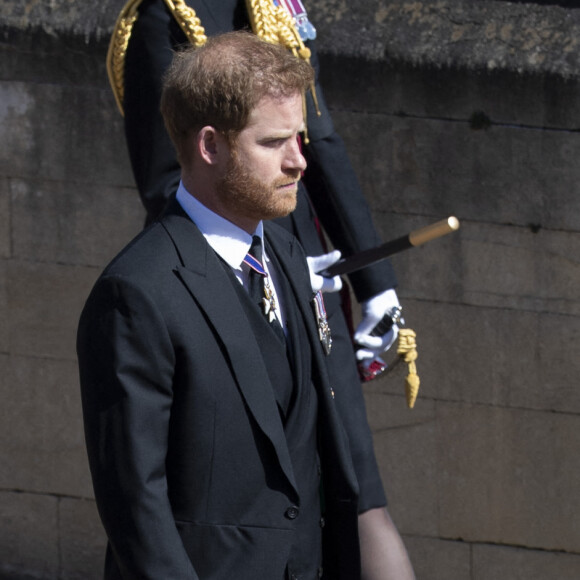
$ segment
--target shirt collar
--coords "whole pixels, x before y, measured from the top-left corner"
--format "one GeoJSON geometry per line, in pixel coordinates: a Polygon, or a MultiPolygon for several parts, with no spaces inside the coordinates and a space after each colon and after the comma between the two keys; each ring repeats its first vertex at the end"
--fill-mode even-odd
{"type": "MultiPolygon", "coordinates": [[[[235,269],[241,269],[241,265],[250,248],[252,241],[252,236],[231,222],[215,213],[204,205],[186,190],[182,182],[180,182],[177,193],[177,200],[187,214],[197,226],[213,250],[231,267],[235,269]]],[[[261,220],[254,234],[258,236],[263,240],[263,224],[261,220]]]]}

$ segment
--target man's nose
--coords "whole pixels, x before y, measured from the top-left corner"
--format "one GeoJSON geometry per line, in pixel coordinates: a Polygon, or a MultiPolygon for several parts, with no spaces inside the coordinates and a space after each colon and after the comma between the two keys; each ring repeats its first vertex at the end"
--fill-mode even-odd
{"type": "Polygon", "coordinates": [[[306,169],[307,163],[304,157],[301,152],[300,143],[296,140],[289,143],[284,160],[284,169],[293,169],[303,171],[306,169]]]}

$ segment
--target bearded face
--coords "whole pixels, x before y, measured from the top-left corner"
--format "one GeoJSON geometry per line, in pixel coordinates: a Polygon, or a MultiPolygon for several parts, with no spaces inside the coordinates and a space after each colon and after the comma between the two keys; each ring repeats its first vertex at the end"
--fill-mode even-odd
{"type": "Polygon", "coordinates": [[[286,216],[295,209],[297,201],[297,184],[300,179],[301,172],[297,170],[287,171],[285,175],[274,178],[270,181],[264,181],[253,175],[251,171],[240,162],[239,156],[236,148],[232,148],[232,153],[225,175],[217,182],[217,194],[222,204],[237,215],[262,220],[268,220],[286,216]]]}

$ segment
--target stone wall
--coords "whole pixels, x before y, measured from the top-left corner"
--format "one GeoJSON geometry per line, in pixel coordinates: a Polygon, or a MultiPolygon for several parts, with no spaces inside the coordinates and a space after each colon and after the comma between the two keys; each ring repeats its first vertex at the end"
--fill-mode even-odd
{"type": "MultiPolygon", "coordinates": [[[[580,576],[580,391],[577,387],[580,267],[579,115],[580,9],[497,2],[394,2],[361,0],[355,12],[340,0],[320,0],[310,10],[319,32],[326,97],[355,164],[385,240],[452,214],[461,220],[460,232],[394,257],[407,324],[418,333],[421,391],[414,410],[406,410],[403,392],[404,370],[400,364],[385,378],[364,386],[378,456],[394,519],[405,537],[419,580],[577,580],[580,576]]],[[[74,342],[79,310],[101,268],[141,227],[143,219],[124,146],[122,124],[107,84],[104,63],[107,38],[121,2],[113,0],[98,3],[18,1],[4,3],[0,50],[0,392],[0,578],[100,579],[104,540],[94,505],[83,442],[74,342]]]]}

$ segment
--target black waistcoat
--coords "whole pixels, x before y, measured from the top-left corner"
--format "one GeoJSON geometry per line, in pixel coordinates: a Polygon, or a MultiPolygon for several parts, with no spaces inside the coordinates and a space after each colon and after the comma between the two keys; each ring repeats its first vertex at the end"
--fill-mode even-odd
{"type": "Polygon", "coordinates": [[[283,304],[287,338],[285,343],[280,340],[263,313],[252,301],[229,267],[224,265],[239,296],[240,302],[259,344],[278,406],[285,433],[300,498],[299,504],[289,514],[293,521],[295,531],[287,568],[287,579],[315,580],[319,575],[322,565],[322,542],[320,494],[320,465],[317,446],[317,417],[318,407],[316,391],[311,378],[311,366],[312,362],[308,336],[291,288],[282,271],[271,248],[267,246],[267,252],[278,274],[276,288],[283,304]]]}

